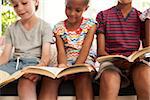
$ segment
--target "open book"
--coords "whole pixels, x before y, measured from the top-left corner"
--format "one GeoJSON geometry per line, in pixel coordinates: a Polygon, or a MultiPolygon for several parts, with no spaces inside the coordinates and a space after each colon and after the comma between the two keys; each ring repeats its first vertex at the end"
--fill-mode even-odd
{"type": "Polygon", "coordinates": [[[78,65],[73,65],[69,67],[65,68],[51,67],[43,67],[29,66],[24,68],[24,69],[17,71],[14,73],[10,75],[10,74],[4,71],[1,71],[0,69],[0,87],[1,87],[13,81],[18,79],[19,78],[23,75],[29,73],[44,75],[54,79],[56,78],[60,78],[64,76],[66,76],[72,74],[80,73],[85,72],[90,72],[95,71],[94,67],[91,66],[87,64],[76,64],[78,65]]]}
{"type": "Polygon", "coordinates": [[[144,55],[148,53],[150,53],[150,47],[145,47],[147,48],[144,48],[135,52],[134,52],[129,56],[128,57],[121,55],[114,55],[102,56],[97,58],[97,61],[101,63],[102,62],[108,61],[121,60],[125,60],[129,62],[133,62],[139,58],[144,58],[144,55]]]}

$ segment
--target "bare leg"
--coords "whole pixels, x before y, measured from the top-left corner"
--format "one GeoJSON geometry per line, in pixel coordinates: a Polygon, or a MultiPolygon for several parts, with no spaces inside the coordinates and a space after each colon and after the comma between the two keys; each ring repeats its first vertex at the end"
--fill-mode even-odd
{"type": "Polygon", "coordinates": [[[76,77],[76,79],[74,79],[74,83],[76,91],[76,99],[79,100],[93,100],[93,94],[92,85],[91,78],[89,73],[84,73],[76,77]]]}
{"type": "Polygon", "coordinates": [[[133,69],[133,73],[132,76],[133,74],[133,79],[135,87],[137,94],[138,100],[150,100],[150,76],[149,78],[150,74],[150,67],[148,67],[144,64],[141,64],[137,66],[133,69]]]}
{"type": "Polygon", "coordinates": [[[36,87],[36,82],[34,82],[30,80],[25,78],[21,78],[19,81],[18,86],[18,93],[20,100],[37,100],[36,87]]]}
{"type": "Polygon", "coordinates": [[[107,70],[103,72],[100,78],[100,91],[99,96],[100,94],[99,99],[102,100],[117,100],[120,87],[121,79],[121,78],[118,72],[111,70],[107,70]]]}
{"type": "Polygon", "coordinates": [[[42,83],[40,93],[38,99],[39,100],[57,100],[58,92],[59,85],[61,81],[62,80],[56,80],[46,77],[44,77],[42,81],[42,83]]]}

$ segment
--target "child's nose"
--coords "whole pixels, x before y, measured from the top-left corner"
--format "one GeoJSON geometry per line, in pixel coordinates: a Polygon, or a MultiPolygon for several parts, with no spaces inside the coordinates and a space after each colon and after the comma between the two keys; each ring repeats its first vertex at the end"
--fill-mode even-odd
{"type": "Polygon", "coordinates": [[[19,4],[18,5],[17,10],[20,11],[23,9],[23,5],[19,4]]]}
{"type": "Polygon", "coordinates": [[[70,15],[73,16],[75,15],[75,11],[71,11],[70,15]]]}

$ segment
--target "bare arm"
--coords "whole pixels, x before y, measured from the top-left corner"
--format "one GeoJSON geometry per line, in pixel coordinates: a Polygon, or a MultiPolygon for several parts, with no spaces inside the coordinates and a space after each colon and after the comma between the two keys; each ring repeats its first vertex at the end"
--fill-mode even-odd
{"type": "Polygon", "coordinates": [[[50,43],[44,43],[42,47],[42,54],[40,62],[37,66],[47,66],[49,64],[50,58],[51,57],[50,54],[50,43]]]}
{"type": "MultiPolygon", "coordinates": [[[[49,64],[50,58],[50,43],[44,43],[42,46],[42,53],[40,63],[37,65],[35,65],[40,67],[41,66],[47,66],[49,64]]],[[[27,78],[32,81],[35,82],[39,79],[40,79],[40,76],[36,74],[24,74],[23,77],[27,78]]]]}
{"type": "Polygon", "coordinates": [[[150,19],[146,19],[145,26],[145,35],[146,33],[145,38],[146,36],[145,40],[145,44],[146,48],[148,46],[150,46],[150,19]]]}
{"type": "Polygon", "coordinates": [[[87,58],[88,55],[93,41],[94,35],[96,29],[96,25],[93,25],[92,27],[88,32],[85,38],[83,43],[82,48],[78,57],[75,63],[77,64],[81,64],[84,63],[87,58]]]}
{"type": "Polygon", "coordinates": [[[12,45],[10,44],[5,44],[4,50],[3,51],[0,57],[0,65],[5,64],[9,61],[9,58],[11,54],[12,50],[12,45]]]}
{"type": "Polygon", "coordinates": [[[56,36],[56,44],[58,55],[57,56],[58,64],[63,64],[67,65],[67,59],[64,46],[64,43],[60,36],[56,35],[55,38],[56,36]]]}
{"type": "Polygon", "coordinates": [[[102,56],[109,55],[105,50],[105,37],[103,33],[98,33],[97,38],[97,54],[98,56],[102,56]]]}

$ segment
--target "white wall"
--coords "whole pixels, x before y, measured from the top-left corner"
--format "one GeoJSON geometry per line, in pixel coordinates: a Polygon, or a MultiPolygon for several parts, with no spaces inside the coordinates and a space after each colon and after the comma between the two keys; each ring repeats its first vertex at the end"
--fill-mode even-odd
{"type": "MultiPolygon", "coordinates": [[[[1,31],[2,33],[1,29],[2,31],[2,25],[0,20],[0,38],[1,36],[1,31]]],[[[1,20],[1,11],[0,13],[0,18],[1,20]]],[[[0,7],[0,9],[1,9],[1,8],[0,7]]]]}
{"type": "MultiPolygon", "coordinates": [[[[58,21],[63,20],[66,18],[65,13],[65,0],[40,0],[40,7],[38,13],[38,15],[46,21],[51,24],[52,28],[53,28],[53,27],[58,21]]],[[[84,16],[89,17],[95,18],[97,13],[102,10],[108,9],[109,8],[115,5],[116,5],[118,0],[91,0],[89,9],[85,12],[84,16]]],[[[147,8],[150,7],[150,0],[133,0],[133,6],[138,9],[138,10],[143,11],[147,8]],[[148,2],[149,3],[144,3],[144,2],[148,2]]]]}

